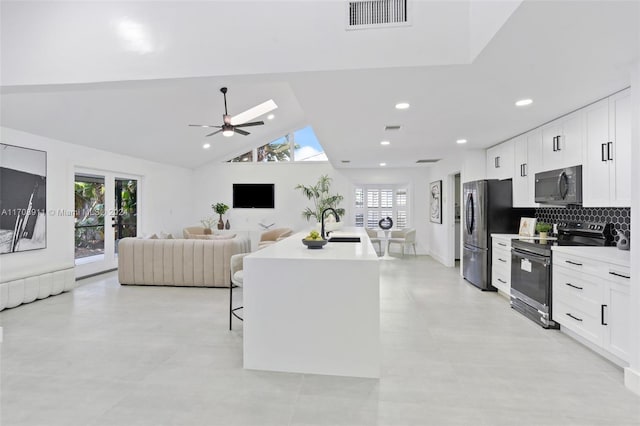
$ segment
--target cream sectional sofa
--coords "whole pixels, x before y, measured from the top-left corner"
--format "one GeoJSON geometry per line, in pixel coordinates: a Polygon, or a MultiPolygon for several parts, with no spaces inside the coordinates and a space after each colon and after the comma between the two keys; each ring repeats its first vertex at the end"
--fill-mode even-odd
{"type": "Polygon", "coordinates": [[[118,251],[118,276],[120,284],[178,286],[209,287],[228,287],[230,283],[230,259],[233,254],[250,252],[250,241],[244,237],[236,237],[231,239],[213,240],[187,239],[150,239],[124,238],[119,242],[118,251]]]}

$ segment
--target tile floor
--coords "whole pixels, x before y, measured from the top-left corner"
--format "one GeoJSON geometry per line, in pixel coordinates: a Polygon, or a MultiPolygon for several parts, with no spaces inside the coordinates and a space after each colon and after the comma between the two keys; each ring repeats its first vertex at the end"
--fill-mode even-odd
{"type": "Polygon", "coordinates": [[[228,290],[158,287],[119,286],[115,272],[81,281],[79,288],[69,293],[1,312],[0,323],[4,330],[1,358],[1,425],[121,426],[146,425],[208,426],[219,425],[640,425],[640,398],[624,388],[622,370],[557,331],[543,330],[510,309],[506,299],[495,293],[483,293],[461,280],[455,269],[446,268],[426,256],[410,257],[381,263],[381,317],[383,368],[380,380],[250,371],[242,370],[242,325],[230,333],[227,328],[228,290]]]}

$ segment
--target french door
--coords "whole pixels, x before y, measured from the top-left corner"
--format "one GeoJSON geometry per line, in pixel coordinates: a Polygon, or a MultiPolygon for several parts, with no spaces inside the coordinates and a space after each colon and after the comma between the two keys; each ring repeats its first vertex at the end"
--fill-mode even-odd
{"type": "Polygon", "coordinates": [[[126,237],[133,237],[137,236],[138,221],[139,177],[85,169],[76,169],[74,181],[75,217],[74,233],[76,276],[81,277],[117,268],[117,256],[119,240],[126,237]]]}

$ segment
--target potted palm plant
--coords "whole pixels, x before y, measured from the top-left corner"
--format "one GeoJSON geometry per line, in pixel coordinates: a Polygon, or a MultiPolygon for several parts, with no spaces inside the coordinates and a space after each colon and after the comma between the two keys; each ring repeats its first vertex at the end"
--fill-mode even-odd
{"type": "Polygon", "coordinates": [[[337,206],[345,199],[341,194],[330,194],[330,188],[332,180],[328,175],[321,175],[315,185],[308,185],[298,184],[295,189],[300,190],[305,197],[313,202],[313,207],[308,207],[302,212],[302,216],[309,221],[313,218],[317,222],[321,221],[322,212],[327,208],[334,208],[339,216],[345,215],[345,209],[337,206]]]}
{"type": "Polygon", "coordinates": [[[229,206],[223,203],[215,203],[217,204],[212,204],[212,207],[215,212],[215,213],[219,214],[218,229],[220,230],[224,229],[225,224],[224,223],[222,216],[224,214],[229,210],[229,206]]]}

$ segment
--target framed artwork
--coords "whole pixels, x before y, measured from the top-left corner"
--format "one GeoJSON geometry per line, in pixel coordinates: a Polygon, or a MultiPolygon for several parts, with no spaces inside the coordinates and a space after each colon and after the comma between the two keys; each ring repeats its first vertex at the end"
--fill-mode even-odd
{"type": "Polygon", "coordinates": [[[46,248],[46,180],[47,158],[46,152],[37,150],[4,144],[0,144],[0,254],[40,249],[46,248]]]}
{"type": "Polygon", "coordinates": [[[536,218],[531,218],[523,217],[520,219],[519,236],[533,237],[535,234],[536,221],[537,222],[536,218]]]}
{"type": "Polygon", "coordinates": [[[438,180],[430,183],[429,187],[430,197],[430,221],[436,223],[442,224],[442,180],[438,180]]]}

